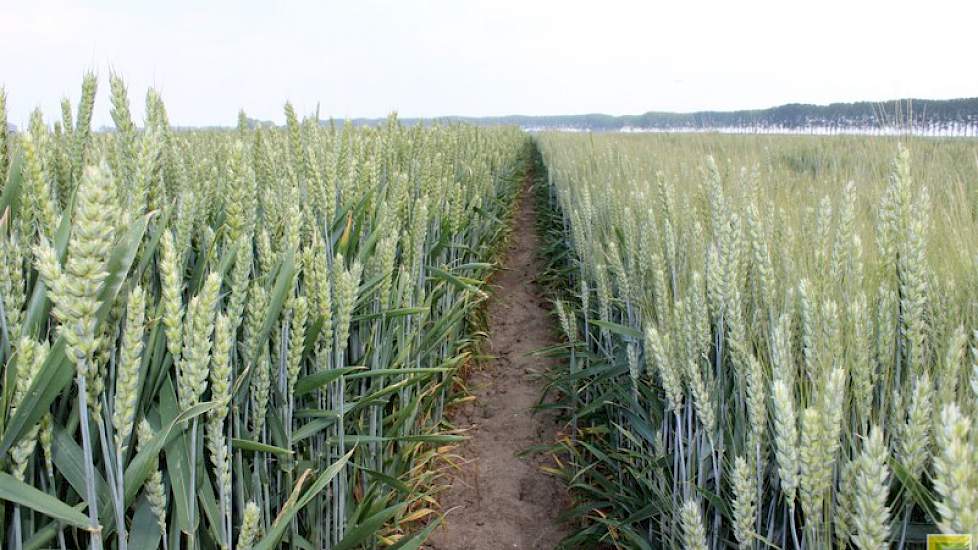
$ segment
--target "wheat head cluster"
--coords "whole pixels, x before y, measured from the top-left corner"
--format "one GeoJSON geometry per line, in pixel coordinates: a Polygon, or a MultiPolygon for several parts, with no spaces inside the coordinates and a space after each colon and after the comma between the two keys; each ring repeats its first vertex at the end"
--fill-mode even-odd
{"type": "Polygon", "coordinates": [[[540,198],[552,213],[549,238],[567,252],[552,270],[561,294],[556,309],[566,338],[565,365],[551,380],[575,426],[560,446],[567,459],[561,471],[573,490],[582,526],[569,541],[582,547],[601,544],[640,548],[899,548],[922,543],[927,533],[978,534],[978,241],[977,147],[969,140],[898,140],[852,137],[621,135],[546,133],[537,139],[547,173],[540,198]]]}
{"type": "Polygon", "coordinates": [[[133,121],[127,87],[117,74],[107,79],[113,129],[95,132],[90,128],[100,79],[87,73],[75,105],[65,98],[59,117],[47,118],[37,109],[21,132],[8,130],[4,92],[0,90],[0,359],[4,366],[0,406],[0,534],[3,546],[16,549],[61,548],[335,549],[379,546],[416,549],[432,527],[422,529],[432,512],[433,463],[442,447],[461,439],[447,432],[442,413],[453,398],[456,373],[472,351],[471,311],[477,306],[519,182],[516,172],[527,142],[519,129],[402,126],[394,115],[378,129],[321,123],[316,116],[300,118],[290,104],[284,105],[285,127],[265,127],[240,114],[237,130],[187,130],[171,127],[161,94],[151,89],[145,96],[145,120],[133,121]]]}

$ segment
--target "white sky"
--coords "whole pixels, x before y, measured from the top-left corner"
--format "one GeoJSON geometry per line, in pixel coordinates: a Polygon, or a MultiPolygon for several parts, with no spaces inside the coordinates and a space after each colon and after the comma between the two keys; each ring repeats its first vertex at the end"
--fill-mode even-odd
{"type": "Polygon", "coordinates": [[[147,86],[161,89],[173,125],[233,125],[240,106],[254,117],[281,121],[283,101],[290,99],[302,115],[312,112],[319,101],[322,116],[383,116],[395,108],[403,116],[608,113],[636,114],[652,110],[679,111],[760,108],[791,102],[821,103],[906,97],[941,98],[978,96],[975,30],[978,6],[974,1],[894,1],[828,0],[801,2],[788,0],[670,1],[569,0],[403,1],[140,1],[0,0],[0,84],[7,89],[10,120],[22,127],[32,109],[40,105],[49,121],[59,116],[59,99],[66,94],[76,103],[83,71],[94,68],[101,77],[95,125],[109,124],[107,77],[111,68],[125,76],[138,123],[147,86]]]}

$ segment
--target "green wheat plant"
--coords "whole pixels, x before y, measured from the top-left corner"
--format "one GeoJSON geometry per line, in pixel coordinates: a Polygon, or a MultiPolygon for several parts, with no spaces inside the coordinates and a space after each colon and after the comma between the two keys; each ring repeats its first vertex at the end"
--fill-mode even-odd
{"type": "Polygon", "coordinates": [[[555,448],[564,456],[561,470],[572,492],[578,529],[563,542],[567,548],[607,545],[632,548],[905,548],[923,544],[927,533],[976,533],[976,402],[974,339],[978,298],[978,145],[972,140],[916,140],[905,145],[888,138],[781,136],[574,134],[546,133],[537,136],[540,198],[550,263],[547,279],[553,289],[567,344],[550,352],[565,359],[552,373],[550,385],[574,432],[555,448]]]}
{"type": "Polygon", "coordinates": [[[0,89],[0,360],[4,368],[0,397],[0,534],[4,547],[26,550],[56,548],[274,549],[417,548],[434,527],[419,524],[437,486],[426,473],[440,447],[461,440],[443,414],[456,395],[456,370],[467,361],[474,336],[470,317],[482,299],[527,158],[527,137],[516,128],[480,129],[468,126],[404,126],[392,115],[381,128],[360,128],[300,116],[286,103],[284,127],[252,123],[242,112],[235,129],[187,130],[172,127],[161,94],[148,90],[144,120],[134,121],[127,87],[119,75],[109,75],[108,102],[114,130],[91,130],[100,79],[87,73],[76,108],[66,98],[55,122],[36,111],[24,131],[8,132],[4,92],[0,89]]]}

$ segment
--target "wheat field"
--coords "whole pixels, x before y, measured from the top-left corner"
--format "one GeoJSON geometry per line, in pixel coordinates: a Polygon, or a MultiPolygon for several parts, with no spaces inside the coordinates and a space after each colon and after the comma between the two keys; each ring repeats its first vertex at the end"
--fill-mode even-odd
{"type": "Polygon", "coordinates": [[[974,333],[978,301],[978,178],[976,148],[971,140],[909,140],[841,137],[573,134],[545,133],[537,138],[547,173],[540,196],[552,214],[544,222],[555,257],[549,277],[560,299],[556,308],[568,345],[551,352],[566,359],[566,366],[553,374],[551,384],[574,427],[558,448],[568,458],[559,471],[577,496],[574,512],[583,524],[569,546],[609,544],[631,548],[889,548],[922,543],[926,533],[978,533],[978,333],[974,333]]]}
{"type": "Polygon", "coordinates": [[[356,548],[420,549],[444,520],[445,470],[465,467],[456,447],[466,438],[449,413],[468,398],[464,370],[484,357],[485,303],[510,231],[539,231],[543,271],[534,278],[549,291],[561,344],[536,353],[553,359],[538,408],[559,414],[560,436],[535,448],[553,461],[542,470],[563,481],[570,496],[562,548],[717,549],[921,548],[929,533],[978,534],[978,148],[974,140],[916,137],[523,132],[518,127],[403,123],[393,114],[377,126],[327,122],[284,103],[282,126],[257,122],[241,111],[235,128],[190,129],[171,126],[161,92],[147,90],[144,120],[133,120],[130,92],[120,75],[84,75],[78,101],[64,100],[56,116],[35,109],[26,128],[13,132],[7,124],[5,92],[0,88],[0,538],[10,549],[346,550],[356,548]],[[513,225],[514,208],[528,197],[537,201],[537,228],[513,225]],[[93,112],[100,97],[109,106],[113,128],[92,130],[93,112]]]}
{"type": "Polygon", "coordinates": [[[164,101],[154,89],[146,93],[146,120],[132,120],[127,85],[116,74],[107,79],[113,130],[94,133],[90,126],[98,88],[107,84],[87,74],[76,106],[65,100],[59,117],[35,111],[25,132],[9,133],[5,115],[0,122],[0,303],[2,307],[0,362],[5,366],[0,403],[0,499],[0,540],[15,550],[47,548],[291,549],[377,547],[416,548],[437,524],[432,494],[439,447],[461,440],[443,421],[443,410],[454,398],[458,368],[469,360],[476,327],[473,320],[515,197],[527,138],[517,129],[402,126],[393,115],[381,128],[323,125],[285,105],[285,127],[256,127],[242,112],[237,130],[183,130],[170,127],[164,101]]]}

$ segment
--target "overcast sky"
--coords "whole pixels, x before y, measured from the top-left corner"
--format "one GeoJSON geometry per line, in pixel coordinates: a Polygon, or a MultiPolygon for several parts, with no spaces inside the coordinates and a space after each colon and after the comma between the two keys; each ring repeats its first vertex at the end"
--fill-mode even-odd
{"type": "Polygon", "coordinates": [[[805,2],[782,0],[708,2],[700,0],[640,1],[595,0],[377,1],[136,1],[0,0],[0,84],[6,88],[11,121],[22,126],[33,108],[40,105],[49,120],[58,115],[61,96],[77,100],[83,70],[94,69],[101,77],[95,125],[109,124],[107,76],[112,69],[126,77],[136,120],[141,120],[146,87],[161,89],[173,125],[233,125],[240,107],[256,118],[281,121],[283,102],[289,98],[304,115],[320,104],[322,116],[382,116],[395,109],[403,116],[608,113],[635,114],[651,110],[678,111],[760,108],[790,102],[820,103],[905,97],[944,98],[978,96],[975,26],[978,9],[969,1],[883,2],[826,0],[805,2]]]}

